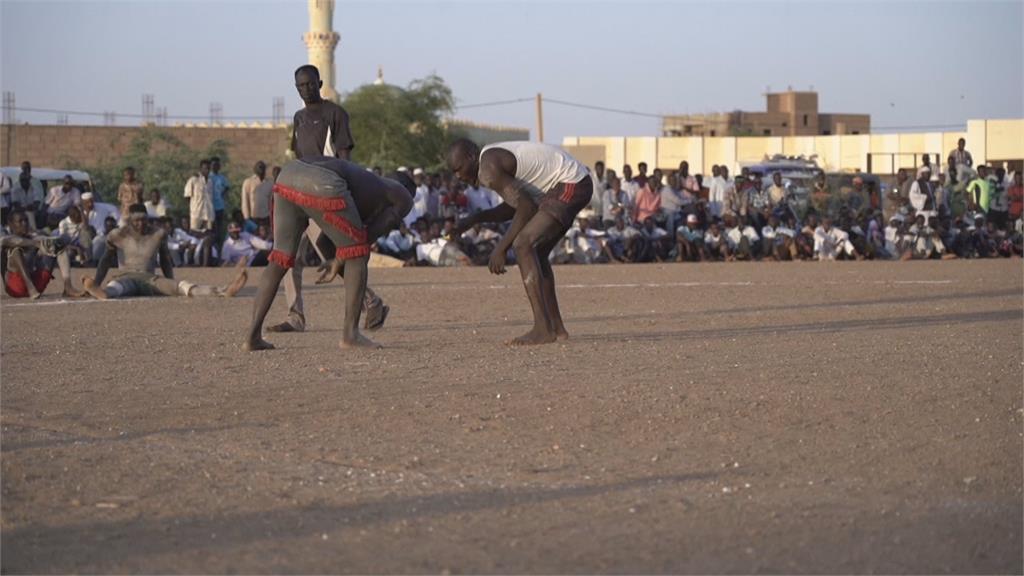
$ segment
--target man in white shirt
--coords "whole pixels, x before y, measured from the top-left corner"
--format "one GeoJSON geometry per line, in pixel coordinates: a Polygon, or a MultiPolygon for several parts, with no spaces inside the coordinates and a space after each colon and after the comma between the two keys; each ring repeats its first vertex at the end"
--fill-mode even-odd
{"type": "Polygon", "coordinates": [[[87,263],[92,257],[92,236],[89,231],[81,210],[78,206],[71,206],[67,216],[59,222],[57,231],[53,234],[63,239],[68,245],[69,254],[82,264],[87,263]]]}
{"type": "Polygon", "coordinates": [[[713,218],[721,218],[724,212],[726,200],[733,192],[734,187],[728,177],[728,169],[724,166],[713,166],[712,171],[713,176],[709,185],[709,190],[708,209],[713,218]]]}
{"type": "Polygon", "coordinates": [[[12,190],[12,207],[21,207],[25,209],[30,229],[34,230],[38,228],[40,224],[37,220],[37,214],[44,202],[46,195],[42,184],[40,180],[31,175],[31,162],[25,161],[21,164],[22,171],[12,190]]]}
{"type": "Polygon", "coordinates": [[[724,220],[726,227],[725,235],[732,255],[732,259],[747,260],[752,260],[756,251],[755,245],[760,239],[760,237],[752,226],[747,225],[732,214],[726,214],[724,220]]]}
{"type": "Polygon", "coordinates": [[[467,183],[464,193],[468,201],[468,206],[470,214],[487,210],[498,206],[501,202],[500,198],[495,198],[496,194],[492,191],[482,186],[475,185],[471,183],[467,183]]]}
{"type": "Polygon", "coordinates": [[[937,214],[937,208],[935,196],[931,180],[931,169],[927,166],[923,166],[918,169],[917,179],[910,185],[909,200],[917,214],[924,215],[926,219],[937,214]]]}
{"type": "Polygon", "coordinates": [[[722,232],[718,222],[712,221],[704,235],[704,244],[708,255],[712,261],[723,260],[727,261],[732,259],[732,254],[730,250],[728,238],[722,232]]]}
{"type": "Polygon", "coordinates": [[[816,260],[823,261],[827,260],[831,261],[836,259],[838,255],[844,254],[849,258],[861,260],[862,256],[857,252],[847,233],[833,226],[832,217],[823,217],[821,225],[814,230],[814,254],[816,260]]]}
{"type": "Polygon", "coordinates": [[[224,266],[233,265],[243,260],[250,267],[262,252],[265,258],[273,248],[273,243],[241,230],[241,226],[236,222],[231,222],[228,226],[228,234],[221,250],[221,261],[224,266]]]}
{"type": "Polygon", "coordinates": [[[632,167],[628,164],[623,165],[622,173],[621,186],[623,191],[625,191],[630,206],[635,206],[638,193],[642,185],[633,177],[632,167]]]}
{"type": "Polygon", "coordinates": [[[797,247],[794,239],[796,234],[794,230],[780,223],[779,217],[773,212],[768,218],[767,224],[763,227],[761,235],[763,244],[762,248],[764,257],[774,260],[785,261],[798,259],[797,247]]]}
{"type": "Polygon", "coordinates": [[[104,223],[108,217],[113,217],[115,221],[120,221],[120,214],[116,206],[107,203],[95,202],[94,193],[88,192],[81,195],[83,216],[86,223],[94,229],[96,235],[101,235],[105,233],[104,223]]]}
{"type": "Polygon", "coordinates": [[[412,209],[406,217],[404,221],[407,226],[411,226],[415,221],[424,216],[429,215],[428,209],[429,207],[430,189],[425,180],[425,176],[424,172],[420,167],[413,170],[413,180],[416,186],[412,209]]]}
{"type": "Polygon", "coordinates": [[[669,178],[669,184],[661,186],[659,191],[661,203],[661,211],[664,218],[667,230],[676,230],[682,217],[682,211],[684,204],[684,200],[680,186],[678,175],[672,174],[669,178]]]}
{"type": "Polygon", "coordinates": [[[148,218],[153,219],[162,218],[167,216],[168,208],[166,201],[162,198],[159,190],[154,188],[150,192],[150,199],[143,204],[146,208],[148,218]]]}
{"type": "Polygon", "coordinates": [[[420,238],[418,234],[407,227],[403,220],[398,229],[392,231],[382,239],[378,240],[378,245],[382,253],[395,257],[401,260],[406,260],[414,254],[416,245],[420,242],[420,238]]]}
{"type": "Polygon", "coordinates": [[[5,223],[10,209],[12,205],[12,200],[13,180],[5,174],[0,173],[0,223],[5,223]]]}
{"type": "Polygon", "coordinates": [[[58,224],[60,220],[67,216],[68,211],[71,206],[76,206],[81,205],[81,193],[75,186],[74,180],[69,174],[65,176],[61,185],[52,187],[49,191],[45,200],[47,207],[47,218],[49,223],[54,226],[58,224]]]}
{"type": "Polygon", "coordinates": [[[266,164],[261,160],[256,162],[253,168],[253,175],[244,180],[241,189],[241,209],[244,219],[252,221],[259,225],[269,225],[270,207],[273,183],[266,178],[266,164]]]}
{"type": "Polygon", "coordinates": [[[184,197],[190,199],[190,228],[194,231],[205,231],[211,229],[215,218],[214,212],[212,184],[209,178],[210,168],[210,161],[205,159],[200,162],[199,172],[190,177],[184,189],[184,197]]]}
{"type": "Polygon", "coordinates": [[[594,166],[594,170],[592,174],[595,188],[592,198],[590,206],[594,213],[599,215],[603,215],[603,202],[607,186],[605,169],[605,165],[603,161],[597,161],[594,166]]]}

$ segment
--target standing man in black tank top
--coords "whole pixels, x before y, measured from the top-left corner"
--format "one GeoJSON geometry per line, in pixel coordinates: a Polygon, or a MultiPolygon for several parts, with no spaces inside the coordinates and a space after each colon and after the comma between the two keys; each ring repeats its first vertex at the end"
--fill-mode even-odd
{"type": "MultiPolygon", "coordinates": [[[[348,160],[354,145],[350,130],[348,113],[338,104],[322,98],[320,92],[322,85],[318,69],[312,65],[303,65],[295,71],[295,86],[306,107],[295,112],[290,147],[297,159],[325,156],[348,160]]],[[[304,307],[302,297],[302,276],[303,268],[300,257],[285,279],[285,290],[289,313],[287,321],[266,328],[272,332],[284,332],[305,331],[304,307]]],[[[364,305],[366,329],[375,330],[381,328],[389,310],[371,289],[367,288],[364,305]]],[[[335,247],[314,221],[307,230],[307,237],[321,255],[334,254],[335,247]]]]}
{"type": "Polygon", "coordinates": [[[510,247],[514,249],[534,318],[533,330],[510,341],[511,345],[529,345],[549,343],[569,337],[562,320],[555,292],[554,276],[549,260],[550,252],[570,228],[577,214],[588,205],[593,193],[593,181],[587,167],[560,148],[540,143],[524,142],[503,142],[490,145],[481,150],[474,142],[464,139],[454,142],[449,151],[447,161],[449,169],[462,180],[473,185],[481,184],[497,192],[504,202],[492,209],[479,212],[461,221],[452,233],[455,238],[477,223],[512,221],[509,228],[492,253],[488,267],[493,274],[505,273],[506,253],[510,247]]]}

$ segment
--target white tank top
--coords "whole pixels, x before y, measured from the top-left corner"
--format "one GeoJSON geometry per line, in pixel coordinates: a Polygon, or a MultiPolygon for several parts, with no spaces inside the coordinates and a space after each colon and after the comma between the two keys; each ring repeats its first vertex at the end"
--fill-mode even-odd
{"type": "Polygon", "coordinates": [[[481,156],[490,149],[497,148],[506,150],[515,156],[517,164],[515,177],[531,185],[531,193],[537,200],[560,183],[578,183],[589,175],[589,169],[561,148],[541,143],[518,141],[494,143],[483,148],[481,156]]]}

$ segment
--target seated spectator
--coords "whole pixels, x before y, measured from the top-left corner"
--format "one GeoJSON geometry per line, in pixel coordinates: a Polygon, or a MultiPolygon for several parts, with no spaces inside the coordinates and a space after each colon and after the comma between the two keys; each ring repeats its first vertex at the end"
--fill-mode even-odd
{"type": "Polygon", "coordinates": [[[826,216],[822,221],[822,224],[815,229],[814,234],[815,241],[814,250],[815,259],[821,261],[831,261],[836,260],[837,256],[844,255],[861,261],[862,257],[850,241],[847,233],[833,226],[832,218],[826,216]]]}
{"type": "Polygon", "coordinates": [[[775,261],[783,261],[794,260],[798,258],[797,248],[794,238],[796,232],[781,223],[778,216],[773,213],[769,215],[767,224],[763,227],[761,235],[762,239],[762,252],[765,258],[775,261]]]}
{"type": "Polygon", "coordinates": [[[464,251],[471,259],[475,265],[487,265],[491,254],[502,236],[491,228],[486,227],[481,224],[476,224],[464,233],[461,239],[461,245],[464,251]]]}
{"type": "Polygon", "coordinates": [[[92,258],[92,234],[84,220],[81,209],[77,206],[72,206],[69,210],[67,217],[60,221],[56,235],[63,239],[75,261],[82,265],[89,263],[92,258]]]}
{"type": "Polygon", "coordinates": [[[709,258],[704,243],[704,233],[699,224],[699,218],[694,214],[688,214],[684,225],[678,227],[676,231],[677,251],[677,262],[700,262],[709,258]]]}
{"type": "Polygon", "coordinates": [[[1008,203],[1008,216],[1010,224],[1013,225],[1020,219],[1024,213],[1024,184],[1022,184],[1022,173],[1018,170],[1013,176],[1013,183],[1007,190],[1006,194],[1008,203]]]}
{"type": "Polygon", "coordinates": [[[73,177],[69,174],[65,176],[61,185],[52,187],[49,191],[45,200],[47,215],[47,223],[51,228],[55,228],[62,218],[66,217],[71,206],[81,206],[81,192],[75,187],[73,177]]]}
{"type": "Polygon", "coordinates": [[[605,228],[612,228],[616,226],[616,220],[621,217],[624,223],[632,212],[632,207],[627,192],[622,189],[622,183],[620,179],[611,174],[609,178],[609,185],[605,191],[605,196],[602,200],[602,220],[605,228]]]}
{"type": "Polygon", "coordinates": [[[66,297],[81,297],[83,293],[73,288],[72,283],[70,258],[63,239],[37,235],[30,230],[27,216],[24,210],[16,209],[9,214],[8,223],[9,234],[0,238],[0,276],[5,291],[10,297],[39,299],[53,277],[53,270],[55,266],[59,268],[64,286],[62,295],[66,297]]]}
{"type": "Polygon", "coordinates": [[[683,191],[679,185],[679,177],[674,173],[669,176],[669,184],[660,188],[661,216],[665,224],[666,230],[676,230],[682,217],[683,207],[693,203],[692,194],[688,203],[684,198],[683,191]]]}
{"type": "Polygon", "coordinates": [[[168,215],[169,208],[165,200],[161,196],[161,192],[155,188],[150,191],[150,199],[143,204],[146,208],[148,217],[152,219],[162,218],[168,215]]]}
{"type": "Polygon", "coordinates": [[[647,219],[660,215],[661,205],[661,197],[659,192],[652,190],[653,180],[649,180],[641,175],[636,178],[638,185],[636,200],[633,212],[633,221],[643,223],[647,219]]]}
{"type": "Polygon", "coordinates": [[[726,229],[725,233],[731,254],[730,260],[753,260],[758,252],[760,237],[754,228],[732,214],[728,212],[724,219],[726,229]]]}
{"type": "Polygon", "coordinates": [[[386,236],[377,242],[380,253],[405,261],[415,256],[415,249],[420,240],[419,235],[409,229],[403,220],[398,229],[393,230],[386,236]]]}
{"type": "Polygon", "coordinates": [[[728,261],[732,259],[732,253],[729,247],[729,242],[725,234],[723,234],[717,221],[713,221],[710,225],[704,236],[704,244],[710,261],[728,261]]]}
{"type": "Polygon", "coordinates": [[[175,266],[196,266],[196,254],[204,241],[188,233],[187,229],[189,218],[181,218],[182,227],[174,227],[171,218],[167,217],[160,220],[167,233],[167,242],[172,255],[172,259],[175,266]]]}
{"type": "Polygon", "coordinates": [[[116,206],[106,203],[95,201],[95,197],[93,193],[88,192],[81,195],[83,216],[86,222],[93,230],[93,237],[105,234],[105,222],[108,217],[114,217],[115,223],[120,221],[120,214],[116,206]]]}
{"type": "Polygon", "coordinates": [[[636,261],[637,251],[637,245],[640,240],[640,232],[632,226],[627,225],[624,215],[620,214],[615,219],[613,225],[606,230],[605,252],[609,259],[616,262],[631,262],[636,261]]]}
{"type": "Polygon", "coordinates": [[[891,258],[901,258],[904,251],[907,247],[904,230],[904,224],[905,218],[901,213],[897,212],[890,217],[889,222],[884,231],[884,249],[887,255],[891,258]]]}
{"type": "Polygon", "coordinates": [[[589,219],[583,218],[578,218],[574,227],[567,232],[566,236],[570,244],[572,261],[578,264],[604,263],[608,261],[605,252],[604,232],[591,228],[589,219]]]}
{"type": "Polygon", "coordinates": [[[748,219],[747,223],[753,226],[757,230],[761,229],[767,224],[768,216],[775,205],[772,201],[771,196],[771,191],[762,187],[762,181],[759,174],[755,173],[750,175],[748,183],[744,186],[747,194],[748,214],[748,219]]]}
{"type": "Polygon", "coordinates": [[[801,260],[810,260],[814,258],[815,235],[815,231],[818,225],[817,214],[814,212],[809,212],[806,218],[803,226],[799,228],[799,231],[795,238],[799,255],[801,260]]]}
{"type": "Polygon", "coordinates": [[[273,243],[262,239],[248,232],[244,232],[240,223],[233,220],[228,224],[228,235],[225,239],[220,253],[222,266],[236,265],[241,261],[245,261],[246,266],[267,266],[270,252],[273,248],[273,243]]]}
{"type": "Polygon", "coordinates": [[[107,216],[103,222],[100,229],[97,234],[93,236],[91,244],[92,248],[91,261],[98,262],[103,255],[105,248],[105,240],[108,234],[118,227],[118,220],[113,216],[107,216]]]}
{"type": "Polygon", "coordinates": [[[469,213],[469,203],[468,199],[463,192],[463,184],[459,182],[449,188],[447,192],[441,195],[440,202],[440,210],[442,218],[461,218],[465,216],[469,213]]]}
{"type": "Polygon", "coordinates": [[[643,221],[643,225],[640,229],[640,238],[642,241],[639,246],[639,252],[636,259],[637,262],[663,262],[668,260],[673,243],[673,238],[667,231],[657,225],[653,216],[649,216],[643,221]]]}

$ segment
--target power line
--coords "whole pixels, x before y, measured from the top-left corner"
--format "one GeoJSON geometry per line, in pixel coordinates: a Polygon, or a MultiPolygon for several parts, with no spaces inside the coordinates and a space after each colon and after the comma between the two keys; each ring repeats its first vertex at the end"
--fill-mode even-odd
{"type": "Polygon", "coordinates": [[[524,98],[520,98],[508,100],[497,101],[453,106],[456,109],[467,109],[487,107],[533,101],[535,97],[528,97],[524,98]]]}
{"type": "MultiPolygon", "coordinates": [[[[105,111],[107,112],[97,112],[13,106],[4,106],[5,119],[16,111],[54,114],[72,116],[83,116],[102,117],[109,120],[110,116],[128,118],[153,118],[144,114],[139,114],[105,111]]],[[[543,102],[581,109],[651,118],[662,118],[666,115],[566,101],[545,97],[543,102]]],[[[965,124],[953,124],[884,126],[871,126],[872,131],[881,130],[921,130],[964,129],[965,124]]],[[[453,106],[457,110],[462,110],[507,105],[533,101],[535,97],[519,98],[453,106]]],[[[166,108],[162,108],[160,118],[165,124],[168,119],[183,120],[210,120],[210,115],[174,115],[166,114],[166,108]]],[[[280,116],[250,115],[246,116],[225,116],[221,115],[218,121],[245,120],[266,120],[281,121],[280,116]]],[[[5,104],[13,103],[13,94],[10,94],[10,101],[5,100],[5,104]]]]}
{"type": "Polygon", "coordinates": [[[571,102],[549,98],[543,98],[545,102],[576,108],[607,112],[644,117],[659,118],[663,118],[665,114],[655,114],[630,110],[619,109],[593,105],[571,102]]]}

